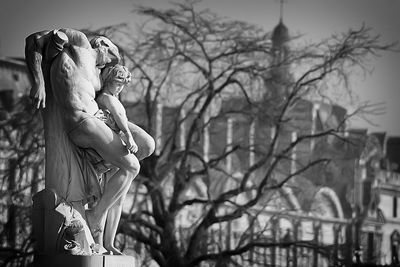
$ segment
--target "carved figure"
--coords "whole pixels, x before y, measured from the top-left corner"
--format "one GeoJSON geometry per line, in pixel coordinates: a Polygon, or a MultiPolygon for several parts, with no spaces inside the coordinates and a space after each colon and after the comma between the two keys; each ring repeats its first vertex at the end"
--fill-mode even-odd
{"type": "MultiPolygon", "coordinates": [[[[59,30],[37,32],[27,37],[25,51],[26,61],[32,80],[31,96],[36,107],[42,110],[45,129],[46,153],[46,178],[45,186],[55,191],[62,200],[70,204],[85,218],[95,240],[102,241],[102,234],[109,209],[121,209],[121,203],[132,181],[140,170],[139,160],[150,155],[154,150],[154,139],[142,129],[132,123],[129,123],[130,132],[138,148],[128,150],[120,136],[106,125],[99,114],[99,107],[95,99],[95,94],[101,87],[100,73],[103,68],[114,65],[120,61],[118,49],[110,40],[102,36],[98,36],[89,41],[85,34],[79,31],[71,29],[61,29],[59,30]],[[98,179],[102,172],[107,172],[107,181],[102,193],[98,179]],[[84,211],[84,205],[95,198],[96,202],[92,209],[84,211]],[[110,164],[112,171],[108,171],[110,164]]],[[[115,234],[114,224],[119,222],[111,215],[109,222],[113,227],[106,227],[105,237],[109,236],[112,241],[115,234]]],[[[112,244],[108,244],[110,250],[115,253],[119,253],[112,244]]],[[[128,141],[129,147],[133,144],[128,141]]]]}
{"type": "MultiPolygon", "coordinates": [[[[97,96],[96,101],[100,108],[99,113],[103,114],[103,119],[107,126],[108,126],[120,136],[128,150],[136,155],[140,161],[145,155],[138,151],[138,146],[134,140],[133,136],[137,136],[141,129],[134,124],[128,121],[124,107],[118,98],[119,94],[123,90],[125,85],[131,81],[131,74],[126,67],[116,64],[117,65],[106,67],[101,74],[102,86],[101,90],[97,96]]],[[[104,243],[105,248],[115,254],[122,254],[119,250],[114,247],[114,242],[119,220],[121,216],[123,202],[130,187],[128,186],[119,200],[110,209],[107,214],[106,227],[104,235],[104,242],[99,241],[99,243],[104,243]]]]}

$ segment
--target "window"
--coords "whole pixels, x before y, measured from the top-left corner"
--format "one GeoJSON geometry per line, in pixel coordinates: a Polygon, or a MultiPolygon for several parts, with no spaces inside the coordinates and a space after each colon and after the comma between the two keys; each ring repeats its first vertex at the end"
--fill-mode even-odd
{"type": "Polygon", "coordinates": [[[15,81],[19,81],[19,75],[15,73],[12,75],[12,76],[14,80],[15,81]]]}
{"type": "Polygon", "coordinates": [[[4,108],[3,109],[8,112],[11,112],[14,106],[14,91],[11,89],[0,90],[0,109],[4,108]]]}
{"type": "Polygon", "coordinates": [[[397,198],[395,195],[393,198],[393,218],[397,218],[397,198]]]}
{"type": "Polygon", "coordinates": [[[400,238],[400,234],[396,231],[394,231],[391,235],[390,239],[391,245],[391,253],[392,263],[394,264],[398,264],[399,262],[399,256],[398,254],[399,250],[400,238]]]}
{"type": "Polygon", "coordinates": [[[370,263],[374,258],[374,234],[373,232],[369,232],[367,238],[367,259],[370,263]]]}

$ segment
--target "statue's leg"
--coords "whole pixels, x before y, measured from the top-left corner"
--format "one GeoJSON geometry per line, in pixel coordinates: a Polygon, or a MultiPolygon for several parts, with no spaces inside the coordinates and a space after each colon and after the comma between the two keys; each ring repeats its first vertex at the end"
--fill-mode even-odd
{"type": "Polygon", "coordinates": [[[107,212],[123,194],[125,190],[131,183],[138,173],[140,168],[139,162],[135,155],[129,153],[123,144],[119,136],[113,131],[103,122],[96,118],[90,118],[81,123],[79,127],[74,129],[69,135],[73,142],[77,145],[84,148],[92,148],[96,150],[105,161],[110,163],[120,169],[109,179],[105,189],[96,206],[92,209],[86,212],[87,221],[94,235],[100,234],[104,228],[100,223],[105,219],[107,212]]]}
{"type": "Polygon", "coordinates": [[[128,122],[128,126],[136,143],[138,146],[138,152],[136,153],[136,157],[140,160],[141,160],[149,156],[154,152],[155,148],[155,142],[153,138],[145,131],[141,128],[135,124],[131,122],[128,122]]]}
{"type": "MultiPolygon", "coordinates": [[[[114,204],[109,210],[107,213],[107,214],[106,218],[104,218],[100,225],[100,229],[104,229],[104,234],[99,234],[96,236],[94,238],[95,243],[100,245],[104,247],[104,236],[106,236],[109,231],[110,233],[111,229],[104,227],[107,227],[106,222],[108,220],[109,214],[116,204],[114,204]]],[[[107,186],[106,185],[110,178],[111,177],[118,171],[118,168],[116,168],[112,166],[109,171],[104,174],[104,177],[105,181],[103,186],[107,186]]],[[[89,209],[92,208],[94,207],[89,207],[89,209]]],[[[117,202],[115,203],[118,203],[118,199],[117,202]]]]}
{"type": "Polygon", "coordinates": [[[122,255],[123,253],[116,248],[114,244],[117,231],[122,211],[123,203],[127,194],[129,190],[129,187],[127,187],[120,199],[119,198],[115,204],[108,210],[105,229],[104,234],[104,248],[116,255],[122,255]]]}
{"type": "MultiPolygon", "coordinates": [[[[104,235],[105,236],[101,235],[101,243],[105,248],[107,250],[115,255],[122,255],[122,252],[115,248],[114,243],[115,238],[118,226],[122,211],[122,205],[127,193],[130,187],[129,185],[124,191],[124,192],[120,199],[119,198],[115,204],[108,210],[105,225],[104,231],[104,235]]],[[[105,179],[106,179],[105,185],[106,187],[109,180],[118,170],[117,168],[114,168],[105,174],[105,179]]]]}

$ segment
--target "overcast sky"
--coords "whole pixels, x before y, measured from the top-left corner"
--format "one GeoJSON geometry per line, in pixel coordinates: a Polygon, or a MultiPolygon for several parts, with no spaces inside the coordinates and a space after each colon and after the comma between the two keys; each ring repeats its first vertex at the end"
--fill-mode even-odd
{"type": "MultiPolygon", "coordinates": [[[[95,28],[116,23],[138,21],[137,15],[132,13],[135,4],[140,4],[164,8],[170,7],[169,2],[164,0],[37,0],[1,0],[0,9],[0,56],[23,56],[24,42],[25,37],[35,31],[65,27],[80,29],[90,27],[95,28]]],[[[350,28],[359,28],[363,23],[373,28],[375,33],[380,34],[383,41],[390,42],[400,40],[400,0],[285,0],[283,20],[292,35],[303,34],[304,42],[318,41],[335,33],[343,32],[350,28]]],[[[393,53],[389,52],[370,62],[370,67],[374,69],[373,73],[365,79],[361,77],[351,86],[357,91],[362,99],[374,102],[385,102],[386,108],[386,114],[382,116],[371,118],[378,126],[371,126],[361,122],[354,123],[353,127],[367,127],[372,131],[386,131],[390,135],[400,135],[400,105],[400,53],[393,53]]],[[[280,3],[276,0],[204,0],[201,5],[222,16],[257,24],[267,30],[272,30],[279,20],[280,3]]]]}

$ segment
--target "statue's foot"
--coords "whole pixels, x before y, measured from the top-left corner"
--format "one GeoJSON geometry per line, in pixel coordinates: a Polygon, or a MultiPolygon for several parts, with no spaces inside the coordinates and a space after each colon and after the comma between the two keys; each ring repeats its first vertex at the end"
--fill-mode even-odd
{"type": "Polygon", "coordinates": [[[97,244],[92,244],[91,247],[93,254],[102,255],[108,255],[109,253],[102,245],[95,243],[97,244]]]}
{"type": "Polygon", "coordinates": [[[123,253],[119,250],[113,246],[105,246],[105,249],[108,250],[109,254],[112,255],[124,255],[124,253],[123,253]]]}
{"type": "Polygon", "coordinates": [[[102,238],[103,230],[94,217],[91,210],[86,210],[86,220],[91,233],[95,243],[102,245],[102,238]]]}

